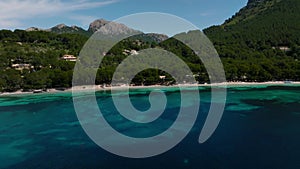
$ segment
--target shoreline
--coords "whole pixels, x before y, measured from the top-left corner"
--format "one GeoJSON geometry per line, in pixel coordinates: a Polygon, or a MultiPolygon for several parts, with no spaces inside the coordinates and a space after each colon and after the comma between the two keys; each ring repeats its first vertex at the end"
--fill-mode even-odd
{"type": "Polygon", "coordinates": [[[135,89],[146,89],[157,88],[188,87],[186,88],[193,87],[211,87],[209,86],[218,87],[224,87],[228,88],[233,87],[237,87],[258,86],[262,85],[271,86],[295,86],[299,85],[300,87],[300,81],[294,82],[276,81],[271,81],[269,82],[225,82],[221,83],[205,84],[180,84],[168,86],[159,85],[141,86],[129,86],[125,85],[121,86],[105,87],[101,87],[101,85],[97,85],[77,86],[64,89],[66,90],[54,89],[56,88],[47,89],[47,91],[40,92],[38,93],[34,93],[33,91],[29,92],[23,92],[20,90],[13,92],[6,92],[0,93],[0,98],[1,96],[22,95],[29,95],[53,93],[53,94],[57,93],[74,92],[81,92],[94,90],[95,92],[100,91],[116,90],[135,89]]]}

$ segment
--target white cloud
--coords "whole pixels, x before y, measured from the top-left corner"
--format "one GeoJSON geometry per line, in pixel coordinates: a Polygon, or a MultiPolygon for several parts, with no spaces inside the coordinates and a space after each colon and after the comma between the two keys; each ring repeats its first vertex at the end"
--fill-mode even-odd
{"type": "Polygon", "coordinates": [[[88,9],[95,8],[111,4],[116,2],[116,0],[107,0],[99,2],[93,2],[89,0],[74,0],[70,2],[65,2],[61,0],[0,0],[0,28],[13,28],[17,26],[21,26],[24,19],[34,19],[34,17],[46,17],[57,16],[71,12],[88,9]]]}

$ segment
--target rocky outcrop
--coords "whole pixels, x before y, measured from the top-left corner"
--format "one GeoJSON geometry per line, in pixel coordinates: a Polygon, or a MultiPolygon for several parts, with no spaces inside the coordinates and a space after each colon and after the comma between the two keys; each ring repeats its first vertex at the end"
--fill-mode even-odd
{"type": "Polygon", "coordinates": [[[102,33],[102,34],[111,35],[129,34],[142,33],[142,32],[132,29],[123,24],[114,22],[112,22],[102,19],[98,19],[100,20],[96,20],[90,24],[88,31],[93,33],[98,31],[102,33]]]}
{"type": "Polygon", "coordinates": [[[51,29],[57,29],[55,28],[59,29],[62,29],[67,27],[68,26],[64,24],[60,24],[56,26],[51,29]]]}
{"type": "Polygon", "coordinates": [[[88,31],[91,32],[95,33],[93,32],[95,32],[108,23],[110,22],[108,21],[103,19],[99,19],[94,21],[89,25],[89,27],[88,31]]]}
{"type": "Polygon", "coordinates": [[[169,37],[167,35],[161,34],[151,33],[146,34],[151,37],[157,42],[159,43],[168,39],[169,37]]]}
{"type": "MultiPolygon", "coordinates": [[[[123,24],[114,22],[111,22],[103,19],[100,19],[96,20],[90,24],[88,30],[86,30],[80,27],[74,25],[72,26],[68,26],[64,24],[59,24],[51,28],[47,29],[41,29],[33,27],[26,29],[26,31],[47,31],[57,33],[59,34],[64,33],[82,34],[85,35],[90,36],[94,33],[98,31],[99,31],[104,34],[110,35],[131,34],[138,34],[142,33],[142,32],[132,29],[123,24]]],[[[156,37],[159,39],[163,39],[163,37],[156,37]]]]}
{"type": "Polygon", "coordinates": [[[60,24],[58,25],[57,25],[49,29],[48,30],[48,31],[60,34],[63,33],[69,33],[84,34],[84,35],[87,34],[87,31],[80,27],[74,25],[72,26],[68,26],[64,24],[60,24]]]}
{"type": "Polygon", "coordinates": [[[31,27],[25,30],[25,31],[29,32],[34,31],[46,31],[44,30],[39,28],[33,27],[31,27]]]}

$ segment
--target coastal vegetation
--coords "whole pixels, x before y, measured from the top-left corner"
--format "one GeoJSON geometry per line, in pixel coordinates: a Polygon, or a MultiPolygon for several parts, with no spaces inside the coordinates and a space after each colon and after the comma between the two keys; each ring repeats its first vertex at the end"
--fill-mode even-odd
{"type": "MultiPolygon", "coordinates": [[[[203,31],[213,43],[220,56],[224,66],[226,77],[228,81],[262,82],[265,81],[283,81],[287,80],[296,81],[300,81],[300,27],[299,22],[300,16],[299,12],[300,4],[298,0],[266,0],[262,1],[249,1],[248,5],[242,9],[231,18],[226,20],[224,24],[208,28],[203,31]]],[[[63,31],[57,28],[52,28],[53,31],[45,31],[37,30],[33,31],[15,30],[16,31],[4,30],[0,30],[0,91],[9,91],[54,88],[67,88],[72,86],[72,78],[75,62],[64,58],[64,56],[76,57],[85,43],[88,39],[91,33],[85,33],[83,29],[76,28],[79,32],[72,30],[72,27],[66,27],[63,26],[63,31]]],[[[99,67],[95,83],[100,85],[105,84],[110,84],[112,76],[116,68],[127,56],[143,49],[152,48],[162,48],[175,54],[181,58],[191,69],[196,79],[200,83],[209,83],[209,79],[206,71],[200,60],[190,48],[173,38],[162,37],[155,34],[142,34],[142,35],[126,39],[117,44],[109,51],[99,67]]],[[[175,83],[174,79],[167,73],[160,70],[151,69],[147,69],[136,75],[132,82],[133,85],[151,85],[155,84],[170,85],[175,83]]]]}

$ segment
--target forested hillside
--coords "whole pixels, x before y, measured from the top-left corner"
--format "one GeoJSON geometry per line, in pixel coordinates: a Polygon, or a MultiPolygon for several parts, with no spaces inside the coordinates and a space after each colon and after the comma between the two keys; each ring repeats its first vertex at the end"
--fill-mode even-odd
{"type": "Polygon", "coordinates": [[[60,59],[63,55],[68,54],[77,55],[88,37],[74,34],[57,34],[48,32],[40,31],[29,32],[21,30],[15,30],[14,32],[7,30],[2,30],[0,33],[0,90],[5,91],[14,91],[22,88],[23,90],[32,89],[40,89],[52,87],[70,87],[72,75],[72,71],[75,63],[66,61],[60,59]]]}
{"type": "Polygon", "coordinates": [[[255,81],[282,80],[300,80],[300,65],[299,61],[300,57],[300,21],[300,0],[263,0],[257,1],[251,0],[246,6],[220,26],[214,26],[204,30],[204,32],[210,39],[213,43],[223,61],[225,67],[228,80],[255,81]]]}
{"type": "MultiPolygon", "coordinates": [[[[72,81],[73,69],[75,65],[76,57],[78,56],[81,49],[89,37],[83,34],[71,33],[56,33],[44,31],[29,31],[17,30],[13,31],[7,30],[2,30],[0,33],[0,91],[15,91],[21,89],[25,91],[35,89],[58,88],[64,88],[71,87],[72,81]]],[[[96,83],[99,84],[109,84],[114,71],[120,62],[129,55],[143,49],[158,47],[158,43],[167,38],[165,35],[153,34],[142,34],[124,40],[119,43],[110,50],[100,66],[97,74],[96,83]]],[[[147,70],[140,73],[132,82],[139,85],[142,84],[148,85],[161,83],[163,81],[157,77],[159,75],[168,75],[158,70],[147,70]]],[[[169,78],[171,83],[173,79],[169,78]]]]}

